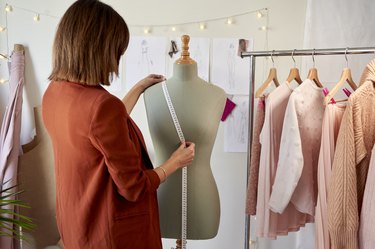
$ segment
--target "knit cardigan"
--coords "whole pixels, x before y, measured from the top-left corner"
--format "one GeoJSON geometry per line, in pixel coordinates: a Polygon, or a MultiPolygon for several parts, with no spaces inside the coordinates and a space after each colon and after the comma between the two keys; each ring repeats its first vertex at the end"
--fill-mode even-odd
{"type": "Polygon", "coordinates": [[[328,194],[328,222],[331,239],[331,249],[358,249],[358,238],[359,216],[361,208],[372,147],[375,141],[375,90],[374,86],[375,76],[375,59],[368,64],[362,77],[363,82],[359,88],[350,96],[343,118],[338,137],[332,170],[332,177],[330,187],[328,194]]]}

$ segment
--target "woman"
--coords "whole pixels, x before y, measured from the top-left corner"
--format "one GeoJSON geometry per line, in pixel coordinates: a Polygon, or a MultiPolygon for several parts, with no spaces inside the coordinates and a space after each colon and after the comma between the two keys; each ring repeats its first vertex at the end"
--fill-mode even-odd
{"type": "Polygon", "coordinates": [[[126,24],[119,14],[109,6],[96,0],[77,0],[66,12],[60,22],[56,35],[53,48],[53,69],[49,78],[51,81],[43,97],[43,119],[53,144],[55,164],[57,203],[56,207],[57,223],[65,248],[70,249],[110,248],[117,249],[162,249],[160,234],[156,190],[161,182],[177,170],[191,163],[194,156],[194,143],[181,144],[164,164],[154,169],[148,156],[141,133],[129,115],[140,95],[148,87],[164,79],[159,75],[150,75],[135,85],[122,101],[107,92],[101,85],[109,85],[113,74],[118,74],[119,61],[129,42],[129,32],[126,24]]]}

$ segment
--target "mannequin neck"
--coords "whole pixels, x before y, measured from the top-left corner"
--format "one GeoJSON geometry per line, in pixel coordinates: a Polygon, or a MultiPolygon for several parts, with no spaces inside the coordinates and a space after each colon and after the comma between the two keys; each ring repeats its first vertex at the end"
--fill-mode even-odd
{"type": "Polygon", "coordinates": [[[192,80],[198,78],[197,64],[174,64],[173,70],[173,74],[172,78],[183,81],[192,80]]]}

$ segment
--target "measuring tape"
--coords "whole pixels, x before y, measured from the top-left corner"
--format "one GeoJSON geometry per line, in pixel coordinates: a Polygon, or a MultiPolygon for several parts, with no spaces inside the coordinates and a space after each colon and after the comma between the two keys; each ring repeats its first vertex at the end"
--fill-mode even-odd
{"type": "MultiPolygon", "coordinates": [[[[181,249],[186,249],[187,226],[187,168],[185,167],[183,168],[182,169],[182,211],[181,238],[181,249]]],[[[166,84],[165,80],[162,84],[163,93],[167,103],[173,122],[181,143],[185,143],[185,138],[176,114],[166,85],[166,84]]]]}

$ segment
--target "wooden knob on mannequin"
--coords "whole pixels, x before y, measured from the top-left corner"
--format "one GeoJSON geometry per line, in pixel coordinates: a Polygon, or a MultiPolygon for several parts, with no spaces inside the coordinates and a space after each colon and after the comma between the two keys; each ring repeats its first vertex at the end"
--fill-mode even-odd
{"type": "Polygon", "coordinates": [[[187,35],[183,35],[181,38],[182,43],[182,47],[181,56],[176,62],[176,64],[196,64],[196,62],[192,59],[190,57],[189,49],[189,45],[190,37],[187,35]]]}
{"type": "Polygon", "coordinates": [[[21,44],[14,44],[14,51],[19,52],[24,52],[24,46],[21,44]]]}

